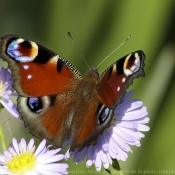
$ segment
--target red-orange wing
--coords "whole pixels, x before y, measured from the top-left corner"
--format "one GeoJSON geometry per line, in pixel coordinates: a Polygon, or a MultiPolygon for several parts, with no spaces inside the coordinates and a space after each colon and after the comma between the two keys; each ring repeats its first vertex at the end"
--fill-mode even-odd
{"type": "Polygon", "coordinates": [[[12,72],[14,83],[14,87],[19,94],[23,96],[35,97],[54,94],[60,93],[67,90],[72,89],[72,87],[76,85],[77,81],[81,78],[81,76],[77,69],[68,62],[51,51],[44,47],[40,45],[21,37],[14,35],[9,35],[1,38],[0,47],[0,57],[9,63],[9,67],[12,72]]]}
{"type": "Polygon", "coordinates": [[[69,138],[71,134],[71,122],[73,115],[76,101],[75,98],[75,90],[77,85],[81,78],[81,76],[77,69],[68,62],[46,48],[40,45],[21,37],[14,35],[9,35],[1,38],[0,45],[0,57],[7,61],[10,69],[12,73],[14,83],[13,84],[14,87],[19,94],[18,103],[18,109],[21,115],[21,118],[24,122],[30,133],[34,135],[40,139],[46,139],[50,143],[58,147],[62,147],[69,138]]]}
{"type": "Polygon", "coordinates": [[[144,66],[145,54],[141,51],[137,51],[123,57],[113,64],[102,74],[101,79],[98,85],[98,89],[97,94],[98,92],[99,100],[107,107],[114,107],[122,101],[123,97],[124,96],[129,85],[132,84],[134,78],[137,78],[141,76],[144,77],[145,75],[144,70],[144,66]]]}

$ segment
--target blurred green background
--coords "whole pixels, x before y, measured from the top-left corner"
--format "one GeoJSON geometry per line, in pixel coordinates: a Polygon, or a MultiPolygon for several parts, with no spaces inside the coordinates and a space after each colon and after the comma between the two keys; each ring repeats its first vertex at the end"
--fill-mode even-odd
{"type": "MultiPolygon", "coordinates": [[[[0,36],[11,34],[17,34],[39,43],[49,48],[69,61],[79,69],[83,76],[89,71],[66,32],[70,31],[73,37],[90,66],[91,67],[97,65],[110,53],[125,40],[128,35],[132,34],[132,38],[127,42],[114,54],[104,63],[99,68],[100,74],[111,64],[121,57],[129,53],[140,49],[144,51],[146,55],[146,77],[135,80],[133,85],[128,89],[134,89],[135,93],[134,98],[141,99],[148,110],[150,121],[149,125],[151,129],[149,133],[145,133],[145,138],[141,140],[142,145],[140,148],[132,146],[133,153],[129,153],[129,157],[126,162],[118,161],[125,174],[173,174],[171,170],[175,171],[175,0],[134,0],[130,1],[114,0],[70,0],[64,1],[59,0],[55,1],[13,0],[0,0],[0,36]]],[[[11,118],[5,126],[6,139],[9,144],[12,135],[19,139],[23,137],[29,140],[30,136],[20,120],[16,119],[4,110],[0,115],[0,124],[2,125],[7,118],[11,118]]],[[[87,169],[85,163],[78,165],[73,164],[72,160],[68,162],[70,166],[69,168],[70,174],[97,174],[94,167],[87,169]]],[[[1,66],[8,66],[1,60],[0,62],[1,66]]],[[[99,174],[105,174],[103,170],[99,174]]]]}

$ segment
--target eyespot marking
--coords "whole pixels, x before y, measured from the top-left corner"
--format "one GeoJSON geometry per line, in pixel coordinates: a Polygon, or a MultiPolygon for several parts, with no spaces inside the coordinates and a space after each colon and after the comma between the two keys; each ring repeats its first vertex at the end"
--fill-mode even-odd
{"type": "Polygon", "coordinates": [[[29,62],[33,61],[36,57],[38,53],[38,46],[33,42],[27,40],[21,39],[16,39],[9,43],[8,47],[7,48],[6,52],[9,56],[17,61],[22,62],[29,62]]]}
{"type": "Polygon", "coordinates": [[[135,52],[134,56],[133,54],[129,54],[126,58],[124,64],[124,72],[126,76],[132,75],[133,74],[137,72],[140,68],[140,57],[137,52],[136,54],[135,52]]]}
{"type": "Polygon", "coordinates": [[[102,113],[99,117],[98,121],[98,125],[102,124],[108,117],[109,113],[109,107],[108,109],[107,107],[103,109],[102,113]]]}
{"type": "Polygon", "coordinates": [[[28,98],[27,103],[28,106],[31,111],[35,113],[41,113],[43,106],[42,102],[40,98],[35,97],[33,98],[28,98]]]}

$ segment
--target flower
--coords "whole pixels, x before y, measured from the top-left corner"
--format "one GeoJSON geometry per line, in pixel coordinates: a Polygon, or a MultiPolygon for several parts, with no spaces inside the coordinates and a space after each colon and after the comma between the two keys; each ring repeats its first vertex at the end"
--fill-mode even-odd
{"type": "Polygon", "coordinates": [[[74,151],[72,152],[68,150],[65,155],[66,160],[72,156],[75,163],[79,163],[83,161],[87,156],[86,162],[86,166],[89,167],[94,163],[97,171],[101,171],[101,166],[103,165],[105,169],[108,169],[110,164],[112,164],[112,159],[123,160],[121,161],[126,161],[127,157],[128,157],[127,152],[132,152],[132,151],[129,145],[141,146],[140,141],[144,136],[140,131],[149,131],[149,127],[143,124],[149,123],[149,119],[147,116],[147,108],[142,106],[143,103],[139,100],[128,100],[133,95],[134,91],[130,91],[130,92],[126,94],[121,104],[117,105],[114,112],[115,120],[111,122],[110,127],[103,132],[103,134],[98,137],[96,146],[90,146],[86,147],[80,151],[74,151]]]}
{"type": "Polygon", "coordinates": [[[9,151],[4,151],[4,155],[0,155],[0,174],[7,175],[58,175],[67,174],[67,171],[68,165],[64,163],[58,163],[57,161],[63,160],[64,156],[65,155],[59,154],[60,155],[56,154],[60,151],[60,148],[52,150],[49,150],[46,146],[46,140],[43,140],[39,145],[37,149],[35,151],[34,139],[31,139],[28,144],[28,146],[25,140],[26,139],[21,139],[20,143],[17,143],[17,139],[13,138],[12,143],[8,150],[9,151]]]}
{"type": "Polygon", "coordinates": [[[16,104],[14,104],[10,99],[9,101],[9,96],[17,96],[17,94],[13,88],[12,87],[13,80],[12,79],[10,72],[9,73],[8,69],[2,68],[0,68],[0,102],[13,116],[17,118],[19,117],[19,113],[18,113],[16,104]]]}

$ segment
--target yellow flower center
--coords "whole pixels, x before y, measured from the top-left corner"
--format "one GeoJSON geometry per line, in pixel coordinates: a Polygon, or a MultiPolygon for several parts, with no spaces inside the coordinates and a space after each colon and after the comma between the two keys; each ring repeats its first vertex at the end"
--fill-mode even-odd
{"type": "Polygon", "coordinates": [[[8,169],[12,174],[13,175],[23,175],[25,173],[31,171],[29,170],[33,170],[36,164],[36,157],[32,154],[34,153],[28,152],[26,152],[21,154],[15,155],[13,156],[12,160],[11,160],[7,162],[6,163],[6,167],[7,165],[8,169]]]}
{"type": "Polygon", "coordinates": [[[0,81],[0,96],[3,92],[2,87],[3,87],[3,83],[4,82],[0,81]]]}

